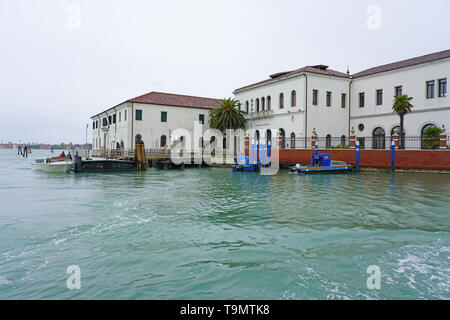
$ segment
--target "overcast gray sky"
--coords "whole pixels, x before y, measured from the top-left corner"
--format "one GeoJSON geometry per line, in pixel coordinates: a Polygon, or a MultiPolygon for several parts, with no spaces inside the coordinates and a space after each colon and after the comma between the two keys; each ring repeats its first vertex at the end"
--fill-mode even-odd
{"type": "Polygon", "coordinates": [[[64,142],[83,143],[85,139],[85,128],[90,116],[130,98],[152,91],[160,91],[217,98],[230,97],[235,88],[267,78],[269,74],[315,64],[327,64],[333,69],[345,72],[348,65],[352,73],[374,66],[450,48],[450,0],[394,0],[386,1],[382,0],[246,1],[203,1],[73,0],[0,0],[0,111],[0,139],[4,142],[10,141],[59,143],[64,142]]]}

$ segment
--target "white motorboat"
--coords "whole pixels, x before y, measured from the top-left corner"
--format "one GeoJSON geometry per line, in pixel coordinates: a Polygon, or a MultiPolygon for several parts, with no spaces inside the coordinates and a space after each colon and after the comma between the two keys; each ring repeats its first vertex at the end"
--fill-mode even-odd
{"type": "Polygon", "coordinates": [[[51,157],[53,158],[36,159],[32,164],[35,169],[48,172],[60,173],[69,172],[72,167],[74,163],[69,157],[51,157]]]}

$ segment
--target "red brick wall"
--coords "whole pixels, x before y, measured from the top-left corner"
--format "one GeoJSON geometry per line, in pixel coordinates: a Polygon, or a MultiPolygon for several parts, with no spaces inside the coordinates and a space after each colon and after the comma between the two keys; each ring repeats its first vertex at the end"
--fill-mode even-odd
{"type": "MultiPolygon", "coordinates": [[[[450,151],[446,151],[435,150],[431,151],[421,150],[396,150],[395,155],[395,168],[425,169],[446,169],[450,170],[450,151]]],[[[360,167],[390,168],[390,151],[384,150],[360,150],[360,167]]],[[[309,150],[296,150],[284,149],[279,152],[280,164],[311,163],[311,154],[315,151],[309,150]]],[[[332,160],[338,160],[353,164],[356,162],[356,151],[352,150],[318,150],[322,153],[330,154],[332,160]]]]}

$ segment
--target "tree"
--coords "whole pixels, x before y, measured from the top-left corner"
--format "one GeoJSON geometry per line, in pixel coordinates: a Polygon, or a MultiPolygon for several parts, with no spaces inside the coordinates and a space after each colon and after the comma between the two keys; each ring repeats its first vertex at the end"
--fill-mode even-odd
{"type": "Polygon", "coordinates": [[[209,111],[209,124],[211,128],[214,128],[224,132],[228,129],[245,129],[246,123],[245,115],[246,113],[238,108],[239,101],[231,98],[220,100],[218,107],[209,111]]]}
{"type": "Polygon", "coordinates": [[[400,96],[394,96],[394,99],[392,109],[400,118],[400,132],[399,149],[404,149],[405,145],[404,136],[403,134],[404,130],[404,116],[409,112],[411,112],[411,108],[414,106],[409,102],[414,98],[407,95],[402,95],[400,96]]]}

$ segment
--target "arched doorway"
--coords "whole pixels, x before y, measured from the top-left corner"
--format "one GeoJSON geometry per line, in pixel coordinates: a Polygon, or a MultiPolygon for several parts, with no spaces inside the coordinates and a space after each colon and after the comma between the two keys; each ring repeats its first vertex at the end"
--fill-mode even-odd
{"type": "Polygon", "coordinates": [[[280,128],[279,131],[279,135],[281,138],[281,148],[284,149],[285,147],[285,133],[284,129],[280,128]]]}
{"type": "Polygon", "coordinates": [[[331,147],[331,135],[328,134],[326,137],[326,147],[327,149],[331,147]]]}
{"type": "Polygon", "coordinates": [[[373,149],[385,149],[385,131],[383,128],[379,127],[378,127],[374,129],[373,134],[373,149]]]}
{"type": "Polygon", "coordinates": [[[160,147],[162,148],[166,147],[167,143],[167,139],[166,135],[162,135],[160,139],[160,147]]]}
{"type": "Polygon", "coordinates": [[[295,134],[293,131],[291,134],[291,149],[295,149],[295,134]]]}
{"type": "Polygon", "coordinates": [[[270,144],[272,144],[272,140],[271,131],[272,130],[268,129],[266,131],[266,143],[268,144],[270,140],[270,144]]]}
{"type": "Polygon", "coordinates": [[[439,133],[435,134],[431,131],[427,129],[430,129],[437,128],[437,126],[433,124],[429,123],[431,124],[427,124],[422,128],[421,133],[421,149],[438,149],[440,144],[440,135],[439,133]]]}

